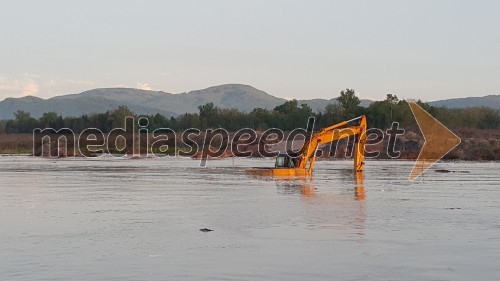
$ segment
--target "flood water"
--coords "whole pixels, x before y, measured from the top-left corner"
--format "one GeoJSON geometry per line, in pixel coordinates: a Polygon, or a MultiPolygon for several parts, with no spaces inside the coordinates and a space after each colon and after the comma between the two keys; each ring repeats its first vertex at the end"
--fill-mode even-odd
{"type": "Polygon", "coordinates": [[[312,180],[281,180],[251,177],[243,172],[246,167],[274,165],[272,159],[230,159],[209,161],[207,168],[200,168],[199,161],[181,158],[131,160],[110,158],[88,159],[43,159],[24,156],[1,156],[0,164],[0,280],[361,280],[498,280],[500,273],[500,163],[445,162],[437,164],[413,183],[406,180],[414,162],[398,161],[367,161],[362,184],[353,174],[351,161],[318,161],[312,180]],[[212,232],[200,232],[201,228],[210,228],[212,232]],[[445,174],[435,169],[450,170],[445,174]]]}

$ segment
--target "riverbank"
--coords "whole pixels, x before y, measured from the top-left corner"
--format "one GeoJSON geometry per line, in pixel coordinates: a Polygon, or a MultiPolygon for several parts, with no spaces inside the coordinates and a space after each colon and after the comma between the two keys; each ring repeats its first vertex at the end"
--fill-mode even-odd
{"type": "MultiPolygon", "coordinates": [[[[462,129],[453,130],[462,139],[462,143],[446,155],[444,159],[472,161],[491,161],[500,160],[500,130],[462,129]]],[[[92,156],[89,152],[76,147],[74,151],[66,149],[60,149],[56,143],[56,136],[52,138],[51,150],[42,155],[42,143],[38,142],[34,144],[33,134],[0,134],[0,154],[6,155],[24,155],[52,156],[60,154],[60,156],[92,156]]],[[[402,135],[397,137],[393,150],[401,154],[398,159],[416,159],[425,141],[419,130],[408,130],[402,135]]],[[[345,158],[351,155],[351,145],[344,140],[322,148],[322,158],[345,158]]],[[[253,157],[260,157],[259,150],[263,148],[274,150],[285,150],[285,141],[279,143],[255,141],[249,144],[239,144],[240,151],[250,151],[253,157]]],[[[123,150],[106,151],[106,153],[122,154],[127,153],[145,154],[155,140],[151,134],[147,138],[143,138],[138,141],[136,147],[123,150]]],[[[377,144],[367,146],[367,152],[379,152],[376,159],[387,159],[391,158],[388,151],[393,149],[389,145],[389,137],[387,136],[377,144]]],[[[180,133],[175,135],[176,149],[172,147],[165,151],[161,151],[158,147],[152,147],[156,155],[175,154],[180,151],[189,151],[189,147],[183,145],[180,133]]],[[[198,136],[192,136],[191,139],[197,146],[198,156],[207,142],[203,133],[198,136]]],[[[233,144],[216,137],[209,144],[218,148],[221,144],[235,148],[233,144]]],[[[233,139],[234,133],[229,133],[229,140],[233,139]]],[[[228,157],[232,153],[225,153],[222,157],[228,157]]],[[[285,138],[289,135],[285,131],[285,138]]],[[[131,141],[132,137],[126,140],[131,141]]]]}

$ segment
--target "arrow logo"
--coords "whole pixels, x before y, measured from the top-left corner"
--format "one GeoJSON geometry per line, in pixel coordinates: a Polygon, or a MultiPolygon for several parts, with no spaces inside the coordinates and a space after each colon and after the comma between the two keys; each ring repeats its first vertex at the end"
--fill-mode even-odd
{"type": "Polygon", "coordinates": [[[425,141],[408,179],[412,181],[419,176],[453,149],[462,141],[462,140],[417,104],[414,102],[410,101],[409,105],[413,114],[422,133],[425,141]]]}

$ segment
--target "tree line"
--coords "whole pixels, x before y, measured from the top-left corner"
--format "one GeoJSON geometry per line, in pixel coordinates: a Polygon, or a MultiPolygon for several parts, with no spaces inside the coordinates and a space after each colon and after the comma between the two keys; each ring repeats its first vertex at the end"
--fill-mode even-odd
{"type": "MultiPolygon", "coordinates": [[[[327,104],[322,112],[314,112],[307,104],[299,104],[297,100],[287,101],[271,110],[260,108],[256,108],[250,112],[242,112],[236,109],[219,108],[212,103],[208,103],[198,107],[199,113],[187,113],[174,117],[169,118],[160,114],[148,115],[136,115],[125,106],[121,106],[114,110],[103,113],[87,114],[77,117],[63,117],[54,112],[47,112],[37,119],[32,117],[29,112],[19,111],[14,113],[15,119],[0,121],[0,133],[30,133],[36,128],[51,128],[55,129],[68,128],[78,133],[87,128],[97,128],[104,132],[108,132],[114,128],[123,127],[125,117],[130,116],[137,118],[146,117],[149,122],[146,127],[150,130],[161,128],[169,128],[176,131],[180,131],[190,128],[204,129],[221,127],[229,131],[236,131],[243,128],[250,128],[258,130],[265,130],[269,128],[278,128],[282,130],[291,130],[297,128],[305,128],[309,116],[314,116],[316,120],[316,129],[328,126],[362,115],[366,115],[368,120],[368,126],[383,129],[390,127],[392,122],[399,122],[401,127],[409,129],[416,127],[416,123],[407,102],[399,99],[396,95],[388,94],[384,100],[371,103],[368,107],[362,107],[353,88],[341,91],[336,103],[327,104]]],[[[448,127],[459,128],[500,129],[500,110],[484,107],[477,107],[454,109],[439,107],[434,107],[421,101],[417,101],[418,104],[448,127]]]]}

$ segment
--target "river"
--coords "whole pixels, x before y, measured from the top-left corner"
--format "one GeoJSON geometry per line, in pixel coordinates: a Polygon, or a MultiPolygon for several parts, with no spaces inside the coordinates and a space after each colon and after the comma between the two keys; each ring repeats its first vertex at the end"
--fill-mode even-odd
{"type": "Polygon", "coordinates": [[[273,166],[273,159],[229,159],[209,161],[207,167],[201,169],[199,161],[184,158],[148,159],[133,160],[112,158],[76,159],[45,159],[26,156],[0,156],[0,280],[361,280],[499,280],[500,270],[500,162],[440,162],[412,183],[407,180],[413,161],[367,161],[362,182],[352,174],[352,161],[318,161],[312,180],[283,180],[253,177],[245,174],[244,168],[259,166],[273,166]],[[201,232],[204,227],[214,231],[201,232]]]}

